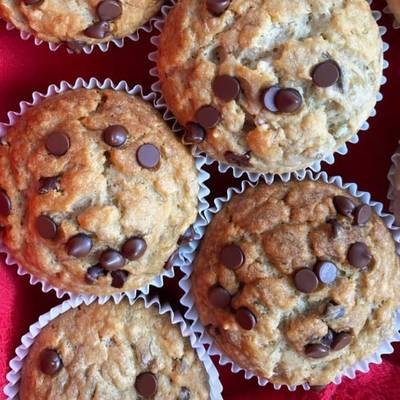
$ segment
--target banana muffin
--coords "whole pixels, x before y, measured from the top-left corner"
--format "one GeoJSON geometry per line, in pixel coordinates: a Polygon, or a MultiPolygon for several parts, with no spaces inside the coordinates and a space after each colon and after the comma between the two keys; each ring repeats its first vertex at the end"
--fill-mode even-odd
{"type": "Polygon", "coordinates": [[[183,143],[198,145],[199,149],[220,161],[253,172],[285,173],[305,168],[333,153],[357,132],[375,105],[382,74],[383,47],[379,30],[366,0],[181,0],[169,14],[160,37],[159,54],[157,67],[163,95],[168,106],[185,128],[183,143]]]}
{"type": "Polygon", "coordinates": [[[400,0],[387,0],[387,2],[391,11],[394,15],[398,23],[400,23],[400,0]]]}
{"type": "Polygon", "coordinates": [[[141,288],[175,262],[178,244],[192,239],[190,226],[197,216],[197,196],[198,192],[197,173],[193,157],[174,135],[155,109],[141,98],[117,91],[80,89],[49,97],[36,106],[29,108],[7,132],[0,149],[0,225],[4,226],[3,241],[13,256],[28,272],[58,288],[72,292],[102,295],[141,288]]]}
{"type": "Polygon", "coordinates": [[[92,44],[106,42],[126,36],[134,32],[159,10],[163,2],[162,0],[142,0],[131,2],[124,0],[87,0],[71,1],[49,0],[0,0],[0,16],[14,25],[22,31],[31,33],[36,37],[45,41],[55,43],[66,42],[71,49],[79,51],[85,44],[92,44]]]}
{"type": "Polygon", "coordinates": [[[117,305],[113,303],[84,305],[68,311],[49,323],[39,334],[32,346],[23,367],[19,396],[20,400],[40,399],[55,400],[94,399],[115,400],[154,399],[187,400],[191,399],[202,400],[210,399],[210,391],[207,371],[187,338],[182,337],[179,327],[171,324],[168,314],[159,315],[155,307],[146,309],[142,301],[130,305],[126,300],[117,305]]]}
{"type": "Polygon", "coordinates": [[[328,384],[346,368],[375,352],[383,340],[393,336],[396,309],[399,304],[398,294],[400,289],[399,263],[394,240],[383,222],[370,207],[334,185],[306,180],[301,182],[277,183],[271,186],[261,185],[233,198],[214,218],[209,226],[194,265],[192,284],[196,307],[202,322],[221,350],[241,367],[276,384],[298,385],[308,383],[313,386],[328,384]]]}

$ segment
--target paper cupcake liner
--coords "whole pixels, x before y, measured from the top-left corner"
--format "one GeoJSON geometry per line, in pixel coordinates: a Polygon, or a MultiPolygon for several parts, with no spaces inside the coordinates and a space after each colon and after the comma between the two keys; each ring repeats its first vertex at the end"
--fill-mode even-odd
{"type": "Polygon", "coordinates": [[[395,18],[389,6],[387,5],[383,10],[384,13],[387,14],[391,14],[393,17],[393,23],[392,25],[394,29],[398,29],[400,28],[400,24],[395,18]]]}
{"type": "MultiPolygon", "coordinates": [[[[82,88],[91,89],[112,89],[118,91],[125,91],[127,94],[140,96],[143,100],[152,104],[156,109],[162,113],[164,109],[161,105],[155,104],[156,95],[154,93],[144,94],[142,86],[136,85],[131,89],[124,80],[116,84],[109,79],[100,82],[95,77],[86,82],[83,78],[78,78],[74,83],[70,83],[63,81],[58,85],[50,85],[45,93],[34,92],[30,102],[25,101],[19,102],[19,111],[15,112],[10,112],[7,114],[9,122],[5,124],[0,122],[0,139],[7,135],[7,129],[15,123],[22,114],[30,107],[37,105],[44,99],[51,96],[62,93],[68,90],[74,90],[82,88]]],[[[116,301],[120,300],[124,294],[131,298],[135,298],[137,290],[148,295],[150,287],[162,287],[164,283],[164,278],[171,278],[175,276],[175,268],[182,266],[187,258],[187,253],[192,252],[190,244],[191,243],[179,246],[179,251],[172,268],[165,270],[144,287],[129,291],[122,291],[116,294],[100,296],[76,293],[57,288],[51,285],[46,281],[35,276],[25,269],[23,265],[15,260],[12,255],[12,251],[9,250],[2,241],[0,236],[0,252],[5,253],[6,257],[5,262],[7,266],[17,267],[17,272],[19,276],[29,275],[31,285],[40,284],[42,291],[46,293],[53,290],[58,298],[68,295],[72,299],[81,297],[86,301],[90,301],[97,297],[102,298],[104,302],[111,297],[116,301]]],[[[209,205],[205,197],[211,192],[205,185],[205,181],[209,178],[209,174],[201,169],[205,162],[205,158],[196,158],[195,163],[198,174],[199,191],[198,196],[198,214],[197,219],[192,226],[195,232],[195,238],[199,236],[197,221],[201,220],[201,214],[209,205]]]]}
{"type": "MultiPolygon", "coordinates": [[[[192,252],[188,263],[183,266],[184,277],[180,281],[179,286],[183,289],[184,293],[180,301],[187,309],[185,316],[191,323],[191,327],[195,333],[199,334],[202,343],[209,346],[209,354],[218,356],[220,365],[231,364],[231,371],[235,373],[244,372],[244,377],[248,380],[256,376],[259,385],[264,386],[269,382],[267,379],[257,376],[250,371],[241,367],[222,352],[212,338],[205,329],[200,320],[191,291],[191,276],[193,268],[191,263],[194,261],[196,251],[204,234],[214,215],[220,211],[224,204],[228,203],[234,195],[243,193],[249,187],[254,187],[261,182],[270,183],[267,179],[261,178],[256,182],[252,182],[248,180],[243,181],[240,188],[230,188],[227,192],[226,196],[215,199],[214,205],[202,214],[203,219],[201,224],[199,224],[201,237],[192,244],[192,252]]],[[[295,177],[293,180],[301,181],[305,179],[322,182],[335,185],[341,189],[345,190],[365,204],[370,205],[385,224],[390,231],[395,242],[397,253],[400,254],[400,229],[394,225],[394,217],[390,214],[384,213],[382,204],[371,200],[371,195],[367,192],[359,191],[356,183],[344,183],[341,177],[337,176],[330,177],[324,172],[315,174],[307,170],[303,177],[295,177]]],[[[378,364],[382,363],[382,355],[389,354],[393,352],[392,342],[400,341],[400,307],[396,314],[395,331],[393,336],[383,341],[375,353],[347,368],[333,380],[333,383],[340,384],[344,376],[354,380],[357,370],[364,373],[369,371],[369,364],[378,364]]],[[[294,386],[274,384],[274,389],[279,389],[283,386],[287,387],[289,391],[294,391],[299,386],[294,386]]],[[[310,386],[307,384],[302,384],[303,389],[309,390],[310,386]]]]}
{"type": "MultiPolygon", "coordinates": [[[[21,340],[21,345],[15,350],[16,356],[9,362],[10,370],[6,377],[8,382],[4,389],[4,393],[8,400],[18,400],[19,384],[21,377],[21,373],[25,359],[31,346],[43,328],[60,315],[71,309],[74,309],[83,304],[89,305],[95,301],[103,305],[106,301],[99,299],[93,299],[89,301],[82,299],[70,299],[53,308],[48,312],[40,316],[37,322],[30,326],[29,332],[24,335],[21,340]]],[[[208,374],[211,400],[222,400],[222,386],[219,379],[219,374],[207,352],[200,341],[189,327],[179,312],[175,312],[169,304],[161,304],[157,297],[149,299],[146,295],[141,294],[135,298],[127,298],[132,306],[138,300],[143,300],[146,309],[153,307],[157,307],[159,314],[162,315],[167,314],[174,325],[179,325],[182,336],[189,339],[192,347],[196,351],[199,358],[202,362],[208,374]]],[[[123,299],[121,298],[116,301],[117,304],[123,299]]]]}
{"type": "MultiPolygon", "coordinates": [[[[224,173],[230,170],[235,178],[243,177],[255,183],[262,175],[268,181],[272,181],[276,176],[285,182],[291,179],[291,176],[298,177],[303,177],[306,170],[311,170],[318,173],[321,169],[321,163],[333,164],[335,160],[334,156],[336,152],[343,156],[348,153],[347,143],[357,143],[359,140],[357,132],[345,144],[341,146],[332,154],[327,155],[322,159],[315,162],[308,167],[292,172],[280,174],[251,172],[222,162],[215,159],[206,154],[196,146],[192,146],[192,153],[194,157],[204,156],[207,166],[217,162],[219,172],[224,173]]],[[[173,132],[182,133],[183,129],[171,111],[169,110],[162,93],[157,67],[152,67],[149,72],[151,76],[158,79],[150,88],[159,95],[156,104],[165,108],[164,120],[171,121],[173,128],[173,132]]],[[[176,0],[171,0],[171,5],[164,5],[161,9],[162,17],[157,18],[154,24],[155,28],[161,33],[163,29],[167,16],[176,3],[176,0]]],[[[151,43],[158,49],[148,55],[149,60],[156,64],[158,59],[158,50],[160,34],[151,37],[151,43]]],[[[381,12],[376,10],[371,10],[376,22],[382,17],[381,12]]],[[[359,129],[361,131],[367,131],[370,127],[366,120],[359,129]]],[[[383,26],[379,26],[379,32],[382,37],[388,30],[383,26]]],[[[383,41],[383,54],[389,49],[389,45],[383,41]]],[[[383,96],[380,91],[376,97],[377,102],[382,101],[383,96]]],[[[376,113],[375,105],[370,113],[370,117],[374,117],[376,113]]],[[[380,85],[384,85],[387,81],[386,77],[382,76],[380,85]]],[[[389,65],[386,60],[383,60],[383,69],[387,69],[389,65]]],[[[370,5],[373,0],[366,0],[370,5]]]]}

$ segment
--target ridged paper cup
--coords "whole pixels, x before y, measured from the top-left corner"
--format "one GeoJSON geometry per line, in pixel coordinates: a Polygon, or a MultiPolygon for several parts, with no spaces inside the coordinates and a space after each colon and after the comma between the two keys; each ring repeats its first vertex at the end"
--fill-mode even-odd
{"type": "MultiPolygon", "coordinates": [[[[75,90],[83,88],[88,89],[110,89],[118,91],[123,91],[130,95],[140,96],[143,100],[150,103],[159,111],[163,113],[164,109],[162,105],[155,104],[156,95],[153,93],[145,94],[142,87],[139,84],[130,89],[128,85],[124,80],[116,84],[109,79],[100,82],[95,77],[87,81],[79,77],[74,83],[70,83],[63,81],[58,85],[50,85],[45,93],[34,92],[30,102],[23,101],[19,103],[19,111],[7,113],[9,122],[5,124],[0,123],[0,139],[6,136],[8,128],[14,124],[23,113],[29,108],[38,104],[44,99],[69,90],[75,90]]],[[[164,283],[164,278],[172,278],[175,274],[174,268],[182,266],[187,258],[186,254],[191,252],[191,247],[187,244],[180,245],[178,253],[173,264],[173,268],[164,270],[161,274],[155,277],[149,284],[136,290],[128,291],[121,291],[121,293],[109,295],[99,296],[75,293],[57,288],[45,281],[36,277],[26,270],[22,264],[17,262],[13,257],[12,253],[2,242],[0,233],[0,251],[6,254],[5,264],[12,267],[16,266],[18,275],[30,275],[30,284],[40,284],[42,291],[46,293],[53,290],[58,298],[68,295],[71,298],[81,297],[86,301],[90,301],[96,297],[100,297],[105,301],[112,296],[116,302],[125,294],[129,297],[134,298],[138,290],[147,295],[151,286],[160,288],[164,283]]],[[[198,232],[197,221],[201,220],[200,213],[209,206],[205,198],[209,194],[209,190],[205,185],[205,181],[209,178],[209,174],[201,169],[205,162],[205,158],[197,157],[195,162],[198,173],[199,192],[198,193],[198,213],[197,220],[192,226],[195,232],[195,237],[199,235],[198,232]]]]}
{"type": "MultiPolygon", "coordinates": [[[[4,393],[8,400],[18,400],[19,384],[21,377],[21,372],[27,355],[31,346],[43,328],[60,315],[83,304],[87,305],[96,302],[103,305],[106,301],[98,299],[88,301],[81,298],[82,299],[70,299],[53,308],[48,312],[40,316],[37,322],[30,326],[29,332],[24,335],[21,340],[21,344],[16,350],[16,355],[10,362],[10,371],[7,375],[7,384],[4,389],[4,393]]],[[[222,400],[222,386],[219,379],[219,375],[207,352],[201,342],[196,336],[179,313],[174,311],[169,304],[161,304],[157,297],[150,299],[146,296],[142,294],[135,298],[127,298],[132,306],[137,301],[144,301],[145,308],[156,307],[160,315],[167,314],[174,325],[179,325],[182,336],[189,339],[192,347],[196,351],[208,374],[211,400],[222,400]]],[[[117,304],[123,299],[121,298],[116,301],[117,304]]],[[[108,301],[115,301],[110,298],[108,301]]]]}
{"type": "MultiPolygon", "coordinates": [[[[226,164],[207,155],[205,157],[207,165],[217,163],[219,172],[224,173],[231,170],[234,177],[238,178],[243,177],[255,183],[262,175],[268,180],[272,180],[275,176],[286,182],[293,176],[304,176],[305,170],[311,170],[318,173],[321,169],[321,163],[325,162],[332,165],[335,161],[334,156],[335,152],[344,155],[348,152],[347,143],[335,150],[334,154],[328,154],[308,167],[297,171],[280,174],[265,174],[247,171],[239,167],[226,164]]],[[[152,90],[158,94],[157,104],[165,108],[164,119],[172,122],[174,131],[183,134],[183,129],[168,107],[163,96],[159,79],[157,68],[152,67],[149,74],[158,80],[151,86],[152,90]]],[[[164,5],[161,9],[162,16],[155,21],[154,26],[161,33],[163,29],[167,16],[176,3],[176,0],[171,0],[171,5],[164,5]]],[[[158,49],[150,53],[148,57],[150,61],[156,64],[158,59],[159,34],[151,38],[151,43],[158,49]]],[[[200,151],[197,146],[192,146],[192,153],[194,157],[204,156],[204,152],[200,151]]],[[[372,13],[377,22],[382,16],[380,11],[373,10],[372,13]]],[[[360,131],[367,131],[370,127],[366,120],[360,127],[360,131]]],[[[357,133],[346,142],[353,143],[357,143],[359,139],[357,133]]],[[[382,36],[388,31],[385,27],[379,26],[380,35],[382,36]]],[[[390,47],[385,41],[383,44],[383,52],[386,52],[390,47]]],[[[382,101],[383,95],[379,92],[376,98],[377,102],[382,101]]],[[[389,65],[386,60],[383,60],[383,69],[387,69],[389,65]]],[[[370,117],[374,117],[376,114],[375,106],[370,113],[370,117]]],[[[382,76],[381,85],[385,84],[387,80],[385,76],[382,76]]],[[[370,5],[373,0],[367,0],[370,5]]]]}
{"type": "MultiPolygon", "coordinates": [[[[214,205],[210,208],[204,211],[202,215],[202,221],[199,225],[200,229],[201,238],[192,243],[192,252],[188,263],[182,267],[184,275],[179,284],[184,292],[181,302],[187,309],[185,316],[191,323],[191,328],[199,335],[202,343],[209,346],[209,354],[218,356],[220,365],[230,364],[232,373],[243,372],[246,380],[256,377],[259,385],[264,386],[269,382],[267,379],[257,376],[250,371],[243,368],[233,361],[219,349],[211,336],[207,332],[201,322],[195,304],[191,289],[192,285],[191,281],[192,265],[196,251],[204,234],[214,215],[220,211],[224,204],[228,203],[234,195],[241,194],[249,187],[253,187],[259,184],[269,184],[272,182],[266,181],[263,177],[256,182],[243,181],[240,188],[232,188],[228,190],[226,196],[215,199],[214,205]]],[[[400,228],[394,226],[394,216],[383,212],[383,204],[372,201],[369,193],[359,191],[355,183],[344,183],[341,177],[336,176],[330,177],[324,172],[315,174],[308,170],[302,177],[293,177],[293,180],[301,181],[307,179],[314,181],[320,181],[328,184],[332,184],[346,191],[353,196],[359,199],[362,203],[370,205],[376,213],[382,220],[391,233],[396,245],[397,253],[400,254],[400,228]]],[[[393,353],[392,343],[400,340],[400,307],[396,315],[395,331],[392,336],[383,341],[375,353],[365,359],[361,360],[345,370],[333,380],[333,383],[340,384],[344,376],[354,380],[357,371],[365,373],[369,371],[369,364],[382,364],[382,355],[393,353]]],[[[279,389],[283,386],[285,386],[291,391],[296,390],[298,386],[294,386],[273,384],[275,389],[279,389]]],[[[302,384],[303,389],[309,390],[310,386],[307,384],[302,384]]]]}

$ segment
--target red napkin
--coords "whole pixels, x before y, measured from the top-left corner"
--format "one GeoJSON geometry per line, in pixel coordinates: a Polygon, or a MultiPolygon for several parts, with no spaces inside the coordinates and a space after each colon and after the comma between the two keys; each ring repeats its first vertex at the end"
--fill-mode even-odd
{"type": "MultiPolygon", "coordinates": [[[[32,41],[21,41],[17,31],[6,31],[4,22],[0,22],[0,121],[6,121],[6,111],[18,109],[19,100],[31,100],[31,93],[36,90],[43,92],[51,84],[66,80],[71,82],[80,76],[87,79],[93,76],[101,80],[110,77],[115,81],[126,80],[129,85],[140,84],[148,91],[154,79],[149,77],[148,71],[153,64],[147,60],[147,54],[155,48],[148,42],[151,35],[142,34],[140,43],[128,42],[122,50],[112,46],[108,53],[101,53],[98,49],[91,55],[68,55],[64,50],[49,52],[47,45],[35,46],[32,41]]],[[[394,31],[391,26],[393,20],[391,16],[384,16],[380,23],[389,28],[384,38],[392,47],[385,55],[391,66],[384,72],[389,81],[382,89],[384,100],[377,105],[377,117],[370,119],[371,127],[367,133],[360,133],[360,144],[349,146],[349,155],[336,157],[335,166],[323,166],[330,175],[340,175],[348,182],[357,182],[360,189],[371,192],[373,199],[383,202],[387,210],[386,194],[388,189],[387,173],[391,164],[390,158],[396,147],[399,137],[400,51],[400,30],[394,31]]],[[[232,374],[227,366],[219,368],[224,388],[224,400],[287,399],[390,400],[400,399],[400,346],[396,345],[394,354],[384,357],[384,364],[371,366],[369,374],[359,374],[355,380],[345,379],[340,386],[331,385],[321,393],[305,392],[301,389],[293,393],[286,390],[275,391],[271,386],[258,387],[255,379],[246,382],[242,374],[232,374]]],[[[52,294],[43,294],[38,285],[31,286],[27,277],[18,277],[15,268],[4,266],[4,257],[0,257],[1,300],[0,305],[0,389],[6,384],[5,375],[8,370],[8,362],[14,355],[14,349],[20,342],[20,338],[37,319],[39,315],[61,301],[52,294]]],[[[209,169],[215,174],[209,183],[217,196],[223,195],[228,187],[239,183],[228,173],[220,177],[214,166],[209,169]]],[[[179,307],[178,302],[181,293],[176,280],[170,280],[159,293],[162,299],[170,301],[174,307],[179,307]]],[[[373,1],[374,8],[382,10],[385,4],[383,0],[373,1]]]]}

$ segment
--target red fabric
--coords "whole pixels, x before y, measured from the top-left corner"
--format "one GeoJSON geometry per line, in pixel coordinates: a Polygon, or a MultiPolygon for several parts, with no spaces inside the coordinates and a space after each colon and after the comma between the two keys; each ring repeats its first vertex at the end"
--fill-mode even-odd
{"type": "MultiPolygon", "coordinates": [[[[126,80],[130,85],[141,83],[147,92],[153,80],[147,73],[152,64],[147,60],[147,53],[154,48],[149,43],[150,35],[144,34],[140,43],[128,42],[122,50],[113,46],[106,55],[97,50],[91,55],[69,55],[64,51],[50,52],[45,44],[36,48],[32,41],[21,41],[17,31],[6,31],[4,22],[0,22],[0,121],[6,121],[6,111],[18,109],[19,100],[30,100],[32,91],[44,91],[48,85],[65,80],[72,81],[80,76],[86,78],[93,76],[102,79],[109,77],[115,81],[126,80]]],[[[385,74],[390,81],[383,88],[384,99],[377,107],[377,117],[370,120],[371,127],[368,133],[362,133],[360,143],[348,146],[350,150],[347,156],[337,156],[335,166],[324,166],[328,173],[340,175],[348,182],[358,182],[360,189],[370,191],[373,198],[384,203],[387,210],[386,193],[389,185],[386,177],[390,164],[390,157],[396,147],[400,134],[399,130],[400,56],[400,31],[395,31],[391,28],[392,16],[386,16],[380,21],[390,30],[384,39],[392,45],[385,58],[391,63],[385,74]]],[[[276,391],[270,387],[259,388],[255,380],[246,381],[242,374],[232,374],[227,367],[220,369],[224,390],[224,398],[228,400],[283,399],[393,400],[400,399],[400,346],[396,345],[394,355],[385,356],[383,365],[372,366],[370,374],[360,374],[356,380],[347,380],[338,387],[332,385],[320,394],[298,391],[292,394],[286,390],[276,391]]],[[[0,389],[4,384],[9,361],[13,356],[15,347],[19,344],[20,338],[40,314],[59,302],[53,294],[43,294],[38,286],[30,287],[28,278],[17,276],[14,268],[6,268],[0,256],[0,280],[1,284],[0,311],[0,389]]],[[[222,178],[217,175],[210,181],[216,195],[224,194],[227,187],[238,184],[229,173],[222,178]]],[[[180,292],[175,279],[168,282],[160,292],[162,298],[170,300],[176,307],[180,292]]],[[[383,9],[384,0],[378,0],[373,2],[376,9],[383,9]]],[[[213,166],[210,171],[217,173],[213,166]]]]}

